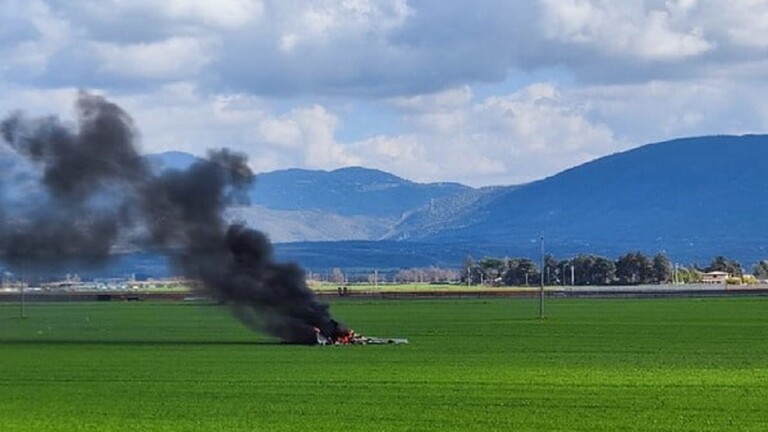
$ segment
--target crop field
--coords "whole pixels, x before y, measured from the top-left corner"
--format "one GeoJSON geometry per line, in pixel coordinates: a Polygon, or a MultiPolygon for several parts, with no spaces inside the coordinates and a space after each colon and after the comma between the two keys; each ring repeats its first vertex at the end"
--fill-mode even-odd
{"type": "Polygon", "coordinates": [[[393,346],[287,346],[247,330],[221,306],[158,302],[47,303],[27,305],[27,319],[20,319],[18,305],[0,303],[0,431],[474,431],[630,431],[768,431],[768,298],[721,298],[711,299],[619,300],[548,300],[545,320],[535,319],[536,302],[528,299],[371,301],[342,299],[332,304],[334,315],[365,335],[410,338],[410,344],[393,346]]]}

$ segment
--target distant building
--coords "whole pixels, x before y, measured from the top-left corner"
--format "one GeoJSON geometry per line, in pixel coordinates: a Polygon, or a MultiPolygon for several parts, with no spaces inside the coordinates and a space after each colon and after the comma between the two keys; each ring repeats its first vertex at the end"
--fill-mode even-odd
{"type": "Polygon", "coordinates": [[[725,272],[719,271],[713,271],[711,272],[703,273],[701,282],[708,284],[726,284],[729,274],[725,272]]]}

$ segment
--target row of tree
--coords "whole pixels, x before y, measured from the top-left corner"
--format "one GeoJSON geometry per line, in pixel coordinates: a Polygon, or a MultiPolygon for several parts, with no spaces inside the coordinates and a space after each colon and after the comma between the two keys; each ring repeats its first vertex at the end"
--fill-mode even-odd
{"type": "MultiPolygon", "coordinates": [[[[734,277],[741,277],[744,273],[740,263],[722,256],[715,257],[708,266],[702,267],[694,265],[685,267],[673,265],[667,256],[661,253],[651,257],[639,252],[630,252],[615,260],[593,255],[580,255],[570,259],[558,260],[550,255],[545,256],[543,264],[544,271],[542,275],[536,262],[527,258],[499,258],[489,257],[476,261],[468,257],[464,264],[461,281],[468,284],[487,284],[513,286],[530,285],[538,285],[543,279],[544,285],[611,285],[615,284],[628,285],[669,283],[674,282],[691,283],[700,281],[704,272],[723,271],[734,277]]],[[[768,260],[763,260],[757,264],[753,270],[754,276],[760,279],[768,278],[768,260]]]]}
{"type": "MultiPolygon", "coordinates": [[[[686,283],[698,283],[705,272],[722,271],[736,278],[742,277],[744,273],[740,263],[722,256],[715,257],[707,266],[690,265],[686,266],[673,265],[666,255],[647,256],[639,252],[631,252],[612,260],[599,256],[586,254],[559,261],[550,255],[544,256],[544,285],[623,285],[669,283],[673,282],[686,283]]],[[[462,269],[453,269],[434,267],[401,269],[396,271],[362,271],[347,273],[336,267],[326,274],[309,274],[310,278],[339,284],[350,283],[453,283],[513,286],[535,286],[540,284],[542,276],[539,263],[527,258],[503,258],[487,257],[477,261],[471,258],[466,259],[462,269]]],[[[758,279],[768,279],[768,259],[756,264],[751,273],[758,279]]]]}

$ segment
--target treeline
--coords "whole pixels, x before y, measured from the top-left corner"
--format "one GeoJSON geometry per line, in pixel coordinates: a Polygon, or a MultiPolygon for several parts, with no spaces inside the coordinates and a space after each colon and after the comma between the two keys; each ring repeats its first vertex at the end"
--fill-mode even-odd
{"type": "MultiPolygon", "coordinates": [[[[768,260],[759,261],[749,272],[744,270],[739,262],[722,256],[715,257],[708,265],[700,266],[695,264],[683,266],[673,264],[665,254],[647,256],[640,252],[630,252],[613,260],[600,256],[584,254],[569,259],[559,260],[550,255],[544,257],[544,285],[623,285],[701,282],[704,272],[723,271],[732,276],[732,283],[738,283],[768,279],[768,260]]],[[[488,257],[478,260],[468,257],[460,269],[434,267],[381,270],[359,269],[345,272],[339,267],[325,273],[311,273],[308,278],[322,282],[383,284],[388,283],[441,283],[473,285],[518,286],[538,286],[541,281],[540,263],[528,258],[504,258],[488,257]]]]}
{"type": "Polygon", "coordinates": [[[345,271],[340,268],[334,268],[327,275],[315,273],[310,275],[309,279],[321,282],[329,282],[337,284],[349,283],[368,284],[401,283],[458,283],[461,279],[460,270],[433,266],[421,268],[393,269],[379,271],[364,270],[358,269],[345,271]]]}
{"type": "Polygon", "coordinates": [[[544,257],[543,267],[544,271],[542,276],[539,263],[527,258],[501,258],[487,257],[478,261],[468,258],[464,264],[461,282],[469,284],[516,286],[537,285],[541,283],[542,277],[545,285],[625,285],[700,282],[703,274],[707,272],[718,271],[727,272],[732,278],[759,279],[768,279],[768,260],[764,260],[756,264],[751,275],[747,275],[739,262],[722,256],[715,257],[707,266],[700,267],[696,265],[682,266],[674,265],[665,254],[647,256],[640,252],[630,252],[615,260],[593,255],[580,255],[569,259],[559,260],[550,255],[544,257]]]}

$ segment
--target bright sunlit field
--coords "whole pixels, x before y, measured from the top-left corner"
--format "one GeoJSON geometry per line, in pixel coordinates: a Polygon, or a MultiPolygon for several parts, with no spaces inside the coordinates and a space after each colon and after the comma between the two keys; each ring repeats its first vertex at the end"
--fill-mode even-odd
{"type": "Polygon", "coordinates": [[[409,337],[409,345],[316,347],[282,345],[245,329],[221,306],[157,302],[32,304],[27,307],[28,318],[20,320],[18,305],[0,303],[0,431],[189,431],[194,430],[279,431],[566,430],[765,431],[768,424],[768,298],[743,299],[587,300],[548,300],[545,320],[537,320],[535,299],[485,300],[337,301],[331,306],[335,316],[366,336],[409,337]]]}

